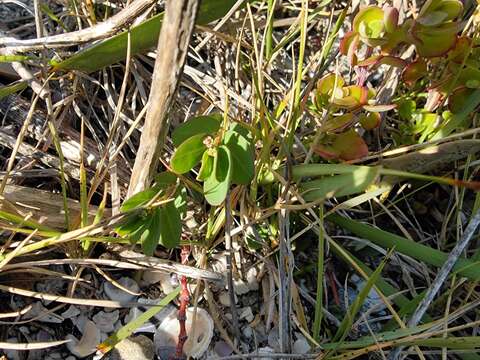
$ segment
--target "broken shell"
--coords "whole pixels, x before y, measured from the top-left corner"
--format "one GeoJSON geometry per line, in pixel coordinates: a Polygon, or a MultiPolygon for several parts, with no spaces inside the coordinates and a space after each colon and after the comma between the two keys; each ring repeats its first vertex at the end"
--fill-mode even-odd
{"type": "Polygon", "coordinates": [[[69,308],[62,313],[61,314],[62,317],[66,319],[69,319],[77,316],[80,315],[81,312],[80,312],[79,308],[74,305],[70,305],[69,308]]]}
{"type": "Polygon", "coordinates": [[[104,289],[106,294],[111,300],[116,301],[121,303],[125,303],[132,302],[136,297],[135,293],[139,293],[140,289],[137,283],[133,279],[126,277],[122,277],[117,281],[119,285],[131,291],[133,293],[128,293],[116,286],[109,282],[104,282],[104,289]]]}
{"type": "Polygon", "coordinates": [[[85,322],[85,326],[83,330],[83,335],[80,341],[73,335],[68,335],[67,339],[73,340],[66,344],[71,353],[77,357],[83,358],[95,352],[96,350],[96,346],[101,342],[101,337],[100,330],[96,326],[94,322],[88,320],[85,322]]]}
{"type": "MultiPolygon", "coordinates": [[[[188,337],[184,345],[184,352],[187,357],[199,358],[205,353],[209,346],[213,335],[214,326],[213,321],[208,312],[201,308],[197,308],[195,323],[195,328],[192,329],[194,311],[193,307],[187,309],[186,329],[188,337]]],[[[155,334],[154,339],[156,354],[162,359],[168,359],[172,354],[175,349],[179,333],[180,327],[177,317],[178,311],[175,309],[161,322],[155,334]]]]}
{"type": "Polygon", "coordinates": [[[176,287],[175,281],[172,279],[171,275],[164,272],[152,271],[146,270],[143,275],[142,280],[148,285],[159,283],[163,292],[167,294],[174,290],[176,287]]]}
{"type": "Polygon", "coordinates": [[[39,301],[35,303],[34,303],[30,311],[25,314],[24,319],[31,319],[35,318],[39,321],[49,323],[62,323],[64,319],[60,316],[52,312],[48,312],[50,310],[43,306],[43,304],[39,301]]]}
{"type": "Polygon", "coordinates": [[[108,333],[114,331],[114,326],[115,322],[119,319],[119,312],[120,311],[117,310],[110,312],[101,311],[96,314],[92,317],[93,322],[94,322],[99,330],[103,332],[108,333]]]}

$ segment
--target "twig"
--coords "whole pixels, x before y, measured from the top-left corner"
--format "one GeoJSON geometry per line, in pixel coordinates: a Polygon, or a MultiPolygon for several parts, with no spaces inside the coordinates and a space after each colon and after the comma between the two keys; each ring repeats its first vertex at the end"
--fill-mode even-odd
{"type": "Polygon", "coordinates": [[[227,276],[228,290],[230,302],[230,309],[232,314],[232,318],[234,334],[237,340],[240,341],[240,330],[238,316],[236,309],[235,295],[234,288],[232,269],[232,256],[233,254],[231,240],[231,233],[230,233],[232,221],[231,208],[231,200],[230,191],[229,189],[225,202],[225,234],[226,264],[227,276]]]}
{"type": "Polygon", "coordinates": [[[157,58],[155,62],[152,85],[149,98],[150,106],[147,113],[131,178],[128,192],[129,196],[143,190],[149,186],[157,168],[159,156],[163,148],[168,127],[168,111],[173,100],[183,68],[191,35],[194,27],[199,0],[171,0],[166,2],[166,8],[165,15],[159,38],[157,49],[157,58]]]}
{"type": "MultiPolygon", "coordinates": [[[[408,323],[409,328],[417,325],[420,321],[450,273],[461,254],[471,241],[480,223],[480,210],[479,208],[469,223],[463,235],[462,239],[458,242],[450,253],[446,261],[437,274],[435,279],[427,291],[424,297],[416,309],[408,323]]],[[[389,358],[390,360],[394,360],[398,359],[403,347],[398,347],[390,353],[389,358]]]]}
{"type": "Polygon", "coordinates": [[[50,36],[42,37],[34,39],[21,40],[11,37],[0,37],[0,46],[6,47],[1,51],[14,52],[22,52],[47,48],[69,47],[75,45],[105,38],[115,34],[126,26],[132,23],[136,18],[147,10],[157,2],[154,0],[136,0],[133,3],[105,21],[94,26],[84,29],[68,33],[50,36]]]}

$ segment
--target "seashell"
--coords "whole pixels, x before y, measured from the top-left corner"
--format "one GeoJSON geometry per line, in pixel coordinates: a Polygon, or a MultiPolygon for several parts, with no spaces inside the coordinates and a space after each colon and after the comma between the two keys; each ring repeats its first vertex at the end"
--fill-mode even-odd
{"type": "Polygon", "coordinates": [[[68,319],[78,316],[81,312],[78,307],[74,305],[70,305],[67,310],[64,311],[61,315],[63,318],[68,319]]]}
{"type": "Polygon", "coordinates": [[[92,317],[93,322],[94,322],[99,330],[106,333],[113,332],[114,330],[114,326],[115,322],[119,319],[119,310],[109,312],[101,311],[96,314],[92,317]]]}
{"type": "Polygon", "coordinates": [[[96,350],[96,346],[100,343],[101,339],[101,335],[100,331],[96,326],[94,322],[87,320],[83,329],[83,336],[79,341],[74,335],[67,335],[67,339],[73,340],[66,344],[68,348],[72,354],[79,358],[83,358],[95,352],[96,350]]]}
{"type": "MultiPolygon", "coordinates": [[[[104,282],[104,289],[105,293],[111,300],[116,301],[122,303],[126,303],[134,301],[136,295],[126,292],[109,282],[104,282]]],[[[117,282],[123,287],[129,290],[133,293],[139,293],[140,289],[137,283],[132,279],[128,277],[121,277],[117,282]]]]}
{"type": "MultiPolygon", "coordinates": [[[[192,325],[194,312],[194,308],[192,307],[187,309],[186,314],[187,314],[186,327],[188,337],[184,345],[184,352],[187,357],[199,358],[206,352],[210,344],[213,334],[214,325],[211,317],[208,312],[201,308],[197,308],[195,323],[195,329],[192,329],[192,325]]],[[[175,309],[163,319],[158,327],[154,337],[155,348],[157,356],[161,359],[167,359],[172,355],[175,350],[176,345],[180,328],[179,322],[177,318],[178,310],[175,309]]]]}

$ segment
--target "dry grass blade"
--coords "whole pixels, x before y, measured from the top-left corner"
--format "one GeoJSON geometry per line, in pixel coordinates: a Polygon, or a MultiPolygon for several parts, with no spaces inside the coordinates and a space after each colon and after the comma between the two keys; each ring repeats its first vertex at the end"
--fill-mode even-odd
{"type": "Polygon", "coordinates": [[[134,21],[140,15],[154,5],[155,1],[151,0],[136,0],[131,4],[117,14],[109,18],[103,23],[70,33],[48,36],[41,38],[25,40],[20,40],[9,37],[0,38],[0,46],[5,46],[7,51],[24,52],[37,49],[64,47],[96,40],[108,37],[116,33],[134,21]]]}
{"type": "Polygon", "coordinates": [[[45,342],[41,342],[35,343],[36,342],[26,343],[20,343],[4,342],[0,342],[0,349],[9,350],[29,351],[33,350],[50,348],[62,345],[72,340],[62,340],[60,341],[45,342]]]}

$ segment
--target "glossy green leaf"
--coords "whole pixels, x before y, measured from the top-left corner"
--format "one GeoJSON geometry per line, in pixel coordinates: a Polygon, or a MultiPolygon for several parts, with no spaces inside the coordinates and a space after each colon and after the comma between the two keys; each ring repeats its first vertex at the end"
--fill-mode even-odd
{"type": "Polygon", "coordinates": [[[187,208],[187,191],[185,187],[184,186],[180,186],[177,190],[176,194],[175,195],[174,204],[176,208],[179,212],[181,216],[181,217],[185,215],[187,208]]]}
{"type": "MultiPolygon", "coordinates": [[[[77,53],[64,61],[52,63],[54,70],[76,70],[86,72],[91,72],[99,70],[106,66],[125,60],[127,51],[128,34],[125,32],[99,43],[77,53]]],[[[131,54],[135,55],[146,51],[157,45],[160,30],[163,17],[163,13],[155,16],[130,30],[131,46],[131,54]]],[[[223,17],[236,2],[236,0],[203,0],[200,5],[197,18],[197,24],[204,25],[219,18],[223,17]]]]}
{"type": "Polygon", "coordinates": [[[303,198],[307,201],[314,201],[325,198],[329,195],[338,197],[345,196],[365,191],[365,189],[373,183],[379,174],[379,167],[371,167],[361,166],[356,168],[350,173],[324,177],[320,179],[302,183],[300,184],[300,188],[303,198]]]}
{"type": "Polygon", "coordinates": [[[412,32],[416,49],[419,55],[423,57],[437,57],[445,55],[449,50],[455,46],[458,30],[459,32],[459,25],[455,23],[446,23],[434,28],[426,27],[419,24],[415,26],[412,32]]]}
{"type": "Polygon", "coordinates": [[[124,222],[115,228],[115,232],[121,237],[128,236],[136,231],[144,224],[145,220],[142,216],[138,214],[134,214],[134,215],[129,216],[124,222]]]}
{"type": "Polygon", "coordinates": [[[177,175],[173,173],[168,171],[165,171],[160,173],[155,176],[155,185],[162,189],[175,184],[177,180],[177,175]]]}
{"type": "Polygon", "coordinates": [[[190,138],[185,141],[178,147],[173,156],[171,160],[171,169],[177,173],[181,174],[185,173],[189,171],[201,161],[203,154],[207,148],[204,143],[204,139],[208,135],[203,133],[202,134],[198,134],[190,138]]]}
{"type": "Polygon", "coordinates": [[[121,212],[126,212],[144,205],[150,201],[160,190],[159,186],[150,188],[135,194],[128,199],[124,201],[120,209],[121,212]]]}
{"type": "Polygon", "coordinates": [[[214,162],[214,170],[209,178],[204,183],[204,195],[208,203],[215,206],[221,204],[225,199],[229,188],[232,175],[232,164],[230,150],[224,145],[219,147],[214,162]]]}
{"type": "Polygon", "coordinates": [[[255,170],[254,167],[254,158],[251,144],[246,138],[235,131],[230,130],[225,133],[224,141],[229,150],[231,155],[232,177],[232,183],[246,185],[250,183],[253,178],[255,170]]]}
{"type": "Polygon", "coordinates": [[[169,202],[164,206],[157,209],[158,214],[158,218],[160,225],[158,243],[165,247],[170,249],[177,247],[180,243],[181,233],[182,229],[180,212],[179,211],[173,202],[169,202]]]}
{"type": "Polygon", "coordinates": [[[354,19],[352,26],[354,31],[358,32],[362,37],[367,38],[379,38],[384,30],[384,14],[382,9],[378,7],[374,6],[369,6],[360,10],[354,19]]]}
{"type": "Polygon", "coordinates": [[[160,208],[156,208],[149,217],[148,225],[145,229],[139,241],[142,247],[143,253],[148,256],[152,256],[154,254],[156,247],[159,243],[160,233],[162,225],[159,216],[159,212],[160,208]]]}
{"type": "Polygon", "coordinates": [[[212,174],[214,165],[214,157],[209,154],[208,150],[203,153],[201,163],[202,161],[201,165],[197,178],[197,180],[202,181],[206,180],[212,174]]]}
{"type": "Polygon", "coordinates": [[[183,123],[174,130],[172,134],[172,141],[175,147],[179,147],[182,143],[194,135],[203,134],[213,135],[218,131],[221,125],[222,119],[222,114],[210,114],[212,115],[194,117],[183,123]]]}

